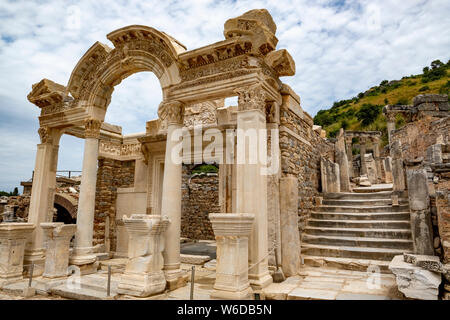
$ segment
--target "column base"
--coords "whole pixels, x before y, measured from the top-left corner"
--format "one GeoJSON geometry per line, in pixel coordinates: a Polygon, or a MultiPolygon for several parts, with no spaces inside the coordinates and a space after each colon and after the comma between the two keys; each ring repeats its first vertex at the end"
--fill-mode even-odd
{"type": "Polygon", "coordinates": [[[73,265],[80,266],[85,265],[92,264],[97,261],[97,255],[93,253],[94,248],[92,247],[87,247],[83,248],[74,248],[71,256],[69,259],[70,264],[73,265]]]}
{"type": "Polygon", "coordinates": [[[166,288],[170,291],[174,290],[181,287],[185,286],[187,282],[189,276],[187,272],[181,269],[176,269],[174,270],[164,270],[165,277],[167,285],[166,288]]]}
{"type": "Polygon", "coordinates": [[[20,281],[24,279],[22,275],[22,274],[14,276],[2,277],[0,279],[0,289],[4,286],[5,286],[12,283],[20,281]]]}
{"type": "Polygon", "coordinates": [[[252,297],[253,291],[251,287],[247,287],[249,288],[239,291],[227,291],[214,289],[210,295],[211,299],[232,300],[252,300],[252,297]]]}
{"type": "Polygon", "coordinates": [[[251,286],[254,290],[260,290],[266,287],[272,283],[273,283],[273,279],[269,272],[267,271],[268,272],[257,276],[249,274],[248,278],[251,286]]]}
{"type": "Polygon", "coordinates": [[[138,297],[146,297],[154,295],[163,292],[166,286],[166,280],[164,276],[164,272],[159,272],[148,274],[123,274],[120,280],[117,291],[119,294],[123,294],[130,295],[138,297]]]}
{"type": "Polygon", "coordinates": [[[34,263],[33,272],[33,277],[36,276],[40,276],[44,273],[45,265],[45,249],[41,248],[37,249],[25,249],[24,256],[24,266],[23,264],[24,275],[29,275],[32,263],[33,265],[34,263]]]}

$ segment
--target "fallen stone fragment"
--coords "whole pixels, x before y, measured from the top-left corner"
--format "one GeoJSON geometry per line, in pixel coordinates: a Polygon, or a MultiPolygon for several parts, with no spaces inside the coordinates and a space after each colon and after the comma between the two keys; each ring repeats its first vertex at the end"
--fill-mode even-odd
{"type": "Polygon", "coordinates": [[[443,265],[442,264],[438,256],[420,255],[411,254],[407,253],[404,253],[404,262],[409,263],[427,270],[436,272],[440,273],[444,273],[443,265]]]}
{"type": "Polygon", "coordinates": [[[441,274],[427,270],[409,263],[405,262],[402,254],[394,257],[389,265],[389,269],[396,275],[396,279],[399,291],[405,294],[406,297],[415,299],[426,300],[437,300],[439,291],[438,289],[441,282],[441,274]]]}
{"type": "Polygon", "coordinates": [[[181,262],[186,264],[203,265],[203,264],[212,259],[208,256],[200,255],[192,255],[186,254],[182,254],[180,256],[181,258],[181,262]]]}

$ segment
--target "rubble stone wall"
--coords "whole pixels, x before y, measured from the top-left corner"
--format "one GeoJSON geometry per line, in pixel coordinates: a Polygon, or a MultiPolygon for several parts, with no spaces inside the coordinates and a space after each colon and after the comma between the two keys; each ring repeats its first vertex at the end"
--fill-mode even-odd
{"type": "Polygon", "coordinates": [[[314,207],[314,197],[318,196],[321,190],[320,159],[321,156],[334,161],[334,145],[321,138],[319,134],[312,129],[313,121],[305,112],[303,118],[300,117],[290,109],[281,108],[280,112],[280,137],[281,167],[282,175],[285,176],[291,174],[298,177],[298,191],[299,228],[303,229],[310,214],[314,207]]]}
{"type": "Polygon", "coordinates": [[[394,131],[392,135],[392,141],[398,140],[401,142],[403,159],[411,160],[420,157],[426,158],[427,148],[436,143],[436,139],[440,136],[444,138],[444,143],[450,141],[450,117],[439,119],[428,117],[411,122],[399,129],[394,131]]]}
{"type": "Polygon", "coordinates": [[[183,165],[182,176],[182,204],[181,227],[181,237],[199,240],[214,240],[214,234],[211,223],[208,217],[209,213],[220,212],[219,199],[219,177],[217,173],[212,173],[192,174],[193,165],[183,165]]]}
{"type": "Polygon", "coordinates": [[[107,218],[109,216],[109,230],[110,250],[115,251],[116,245],[115,220],[116,210],[117,188],[122,188],[133,187],[134,183],[134,177],[135,161],[122,161],[100,157],[98,161],[98,166],[96,190],[96,200],[94,222],[94,226],[93,245],[100,245],[105,243],[105,238],[107,218]]]}

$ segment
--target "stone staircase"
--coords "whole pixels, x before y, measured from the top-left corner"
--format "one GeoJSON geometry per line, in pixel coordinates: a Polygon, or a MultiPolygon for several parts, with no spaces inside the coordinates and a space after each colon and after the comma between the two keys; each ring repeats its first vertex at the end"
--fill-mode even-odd
{"type": "Polygon", "coordinates": [[[359,271],[366,271],[369,265],[380,267],[381,272],[389,272],[388,266],[393,257],[413,250],[413,243],[411,237],[410,215],[408,201],[406,196],[399,198],[399,206],[392,206],[392,188],[382,187],[384,188],[365,188],[359,192],[347,193],[329,193],[324,195],[323,203],[313,211],[302,236],[302,244],[301,251],[304,263],[310,266],[326,266],[359,271]]]}

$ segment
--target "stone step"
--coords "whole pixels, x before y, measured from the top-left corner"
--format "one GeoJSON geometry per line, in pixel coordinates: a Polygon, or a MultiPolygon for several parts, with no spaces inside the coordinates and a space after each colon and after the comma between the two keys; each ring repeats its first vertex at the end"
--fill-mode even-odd
{"type": "Polygon", "coordinates": [[[51,293],[58,295],[65,298],[79,300],[99,300],[114,299],[117,295],[116,291],[111,291],[111,294],[108,298],[106,291],[100,291],[92,289],[86,288],[82,288],[78,289],[70,288],[64,285],[51,289],[51,293]]]}
{"type": "Polygon", "coordinates": [[[326,257],[320,256],[302,255],[303,261],[305,265],[315,267],[327,267],[348,270],[364,272],[368,271],[369,266],[372,266],[369,270],[373,270],[378,267],[381,273],[392,274],[388,268],[390,261],[366,259],[343,258],[337,257],[326,257]]]}
{"type": "Polygon", "coordinates": [[[361,247],[341,246],[323,245],[309,244],[303,243],[301,249],[301,253],[310,256],[320,256],[331,257],[350,258],[365,259],[378,260],[391,261],[395,255],[401,255],[405,252],[410,252],[410,250],[403,249],[381,248],[361,247]]]}
{"type": "Polygon", "coordinates": [[[90,300],[114,298],[117,294],[117,289],[119,281],[119,276],[115,275],[111,277],[110,290],[110,297],[107,297],[107,274],[103,272],[101,273],[92,274],[81,276],[79,284],[75,283],[71,283],[70,285],[66,283],[62,285],[52,288],[51,291],[53,294],[57,294],[63,297],[71,299],[84,300],[90,300]]]}
{"type": "Polygon", "coordinates": [[[343,228],[329,227],[322,227],[306,226],[304,230],[306,234],[314,235],[335,236],[365,237],[379,238],[400,239],[411,239],[411,229],[387,229],[379,228],[381,229],[369,228],[353,228],[347,227],[343,228]]]}
{"type": "Polygon", "coordinates": [[[308,226],[319,227],[349,228],[364,228],[387,229],[410,229],[410,221],[402,220],[327,220],[309,219],[308,226]]]}
{"type": "Polygon", "coordinates": [[[362,247],[383,248],[402,249],[413,250],[413,244],[412,240],[404,239],[391,239],[379,238],[359,237],[337,236],[332,236],[314,235],[304,234],[302,238],[302,243],[311,244],[337,245],[339,246],[362,247]]]}
{"type": "MultiPolygon", "coordinates": [[[[332,206],[384,206],[388,206],[392,205],[392,200],[391,198],[387,198],[385,199],[353,199],[349,200],[341,199],[324,199],[322,203],[323,205],[332,206]]],[[[399,204],[407,204],[409,200],[405,199],[399,199],[399,204]]]]}
{"type": "Polygon", "coordinates": [[[374,193],[384,191],[393,191],[393,187],[391,186],[383,186],[379,187],[374,186],[370,187],[357,187],[352,189],[353,192],[360,193],[374,193]]]}
{"type": "MultiPolygon", "coordinates": [[[[383,192],[363,193],[348,192],[336,193],[327,193],[323,194],[323,198],[326,199],[337,199],[348,200],[369,199],[390,199],[393,193],[392,191],[381,191],[383,192]]],[[[401,196],[405,197],[407,196],[403,195],[401,196]]]]}
{"type": "Polygon", "coordinates": [[[356,213],[348,212],[344,213],[330,212],[319,212],[313,211],[311,214],[311,218],[321,220],[410,220],[410,212],[381,212],[369,213],[356,213]]]}
{"type": "Polygon", "coordinates": [[[402,212],[409,211],[409,205],[389,206],[347,206],[339,205],[341,206],[322,205],[316,209],[317,211],[324,212],[359,212],[363,213],[372,212],[402,212]]]}

